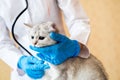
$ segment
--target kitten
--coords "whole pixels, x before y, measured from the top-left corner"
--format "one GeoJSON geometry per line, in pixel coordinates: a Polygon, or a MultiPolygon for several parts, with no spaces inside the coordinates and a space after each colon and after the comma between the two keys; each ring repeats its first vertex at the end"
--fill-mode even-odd
{"type": "MultiPolygon", "coordinates": [[[[56,66],[51,64],[52,63],[46,62],[49,63],[50,67],[50,69],[48,69],[45,71],[45,75],[43,76],[41,80],[108,80],[107,75],[100,61],[98,60],[91,54],[89,58],[85,59],[85,58],[78,57],[72,58],[70,58],[63,63],[59,65],[56,66]]],[[[37,25],[33,26],[33,28],[28,24],[24,24],[26,25],[30,27],[31,27],[30,34],[29,36],[30,40],[34,46],[41,47],[51,45],[56,43],[57,42],[53,40],[49,37],[49,33],[53,31],[56,31],[55,26],[55,24],[51,22],[44,22],[46,23],[41,23],[37,25]]]]}
{"type": "Polygon", "coordinates": [[[56,31],[54,27],[54,24],[51,22],[46,22],[48,23],[43,23],[36,25],[32,27],[31,25],[25,23],[25,25],[31,28],[29,31],[29,36],[28,34],[29,38],[29,39],[32,44],[33,45],[37,47],[42,47],[54,44],[57,42],[53,40],[52,40],[49,35],[50,32],[55,31],[56,31]]]}

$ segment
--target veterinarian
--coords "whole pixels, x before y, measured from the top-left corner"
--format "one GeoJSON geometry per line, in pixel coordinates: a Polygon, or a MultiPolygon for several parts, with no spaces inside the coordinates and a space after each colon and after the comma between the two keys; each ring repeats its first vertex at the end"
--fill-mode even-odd
{"type": "MultiPolygon", "coordinates": [[[[17,23],[16,22],[15,32],[15,36],[20,43],[32,53],[35,55],[37,50],[37,56],[40,58],[52,63],[52,64],[57,65],[62,63],[67,59],[70,57],[81,56],[79,57],[88,58],[89,56],[89,52],[86,46],[85,45],[87,41],[89,36],[90,30],[89,20],[78,1],[80,0],[28,0],[28,4],[29,4],[28,8],[20,17],[17,23]],[[25,23],[34,24],[32,25],[38,24],[41,22],[45,22],[47,21],[51,21],[55,23],[59,31],[61,34],[52,33],[51,32],[50,37],[58,42],[58,44],[53,45],[55,46],[50,46],[46,48],[37,48],[29,45],[28,43],[28,39],[26,38],[27,30],[27,29],[24,24],[25,23]],[[62,14],[63,14],[65,19],[65,23],[66,23],[70,34],[70,38],[69,40],[66,36],[60,35],[65,33],[64,32],[62,18],[62,14]],[[52,50],[51,54],[49,54],[50,49],[51,50],[52,50]]],[[[0,59],[2,60],[10,66],[12,70],[11,76],[11,80],[26,80],[39,79],[43,77],[45,73],[45,70],[50,68],[48,64],[44,64],[44,62],[36,58],[37,57],[30,56],[23,50],[20,48],[16,47],[16,46],[12,39],[11,39],[9,34],[11,33],[12,24],[17,15],[24,9],[26,5],[25,0],[0,0],[0,59]]]]}

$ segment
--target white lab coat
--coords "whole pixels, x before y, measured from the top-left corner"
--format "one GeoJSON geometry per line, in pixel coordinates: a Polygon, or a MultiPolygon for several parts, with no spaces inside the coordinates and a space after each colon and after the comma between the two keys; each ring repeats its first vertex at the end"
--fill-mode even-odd
{"type": "MultiPolygon", "coordinates": [[[[89,23],[89,19],[88,18],[84,12],[80,4],[79,5],[79,0],[28,0],[29,6],[29,7],[25,13],[21,16],[16,24],[15,29],[15,35],[18,41],[29,50],[34,54],[29,48],[28,39],[26,38],[27,28],[28,27],[25,27],[23,23],[37,24],[41,22],[52,21],[57,25],[59,31],[64,34],[63,25],[62,21],[61,12],[63,13],[67,26],[71,36],[71,39],[75,39],[84,44],[86,44],[90,31],[89,23]]],[[[22,72],[18,71],[17,70],[17,63],[19,59],[22,55],[27,55],[27,53],[26,53],[19,48],[16,48],[16,47],[13,41],[10,37],[9,34],[11,31],[12,24],[17,15],[25,8],[26,4],[25,5],[25,0],[0,0],[0,59],[1,59],[6,63],[13,69],[11,77],[11,80],[32,80],[27,75],[23,75],[21,76],[18,74],[22,72]]]]}

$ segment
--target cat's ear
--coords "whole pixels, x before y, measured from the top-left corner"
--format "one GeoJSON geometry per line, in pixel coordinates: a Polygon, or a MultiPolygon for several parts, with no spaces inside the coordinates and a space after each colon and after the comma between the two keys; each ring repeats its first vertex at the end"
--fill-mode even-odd
{"type": "Polygon", "coordinates": [[[51,31],[56,32],[57,32],[57,31],[55,23],[51,22],[47,22],[49,28],[49,32],[53,32],[51,31]]]}
{"type": "Polygon", "coordinates": [[[24,23],[24,25],[30,28],[34,27],[30,24],[24,23]]]}

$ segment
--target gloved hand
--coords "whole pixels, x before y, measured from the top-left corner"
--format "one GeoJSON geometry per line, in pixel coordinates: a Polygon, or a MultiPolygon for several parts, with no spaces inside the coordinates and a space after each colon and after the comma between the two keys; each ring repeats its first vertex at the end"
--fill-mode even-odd
{"type": "Polygon", "coordinates": [[[38,52],[37,56],[41,58],[43,60],[45,60],[55,65],[61,64],[62,63],[67,59],[71,57],[78,56],[78,55],[80,52],[80,47],[79,43],[75,40],[71,40],[65,36],[54,32],[52,32],[51,31],[50,36],[53,40],[57,41],[57,43],[53,45],[44,47],[38,47],[30,46],[31,49],[38,52]]]}
{"type": "Polygon", "coordinates": [[[44,61],[40,60],[39,60],[36,58],[32,56],[23,56],[19,59],[18,64],[18,68],[22,69],[28,76],[34,79],[42,78],[44,75],[44,70],[50,68],[48,64],[44,64],[44,61]]]}

